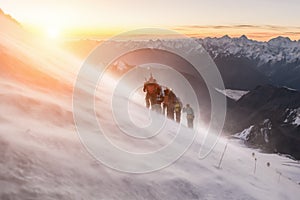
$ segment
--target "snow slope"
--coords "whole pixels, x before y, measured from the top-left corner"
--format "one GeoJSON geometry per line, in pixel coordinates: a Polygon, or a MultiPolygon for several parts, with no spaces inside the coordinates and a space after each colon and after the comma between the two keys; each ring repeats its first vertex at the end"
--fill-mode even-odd
{"type": "MultiPolygon", "coordinates": [[[[267,155],[242,147],[235,141],[230,141],[221,168],[217,168],[218,163],[225,145],[226,140],[222,139],[211,154],[204,161],[196,158],[204,136],[200,132],[197,140],[185,155],[172,165],[157,172],[139,175],[135,175],[118,172],[108,168],[94,160],[86,151],[78,139],[73,123],[66,118],[63,113],[68,112],[70,108],[66,100],[55,97],[48,93],[38,93],[28,88],[6,80],[5,88],[1,83],[1,94],[10,99],[10,103],[1,101],[1,124],[0,128],[1,156],[0,169],[1,185],[0,195],[1,199],[143,199],[273,199],[298,199],[300,189],[296,182],[300,180],[299,173],[300,165],[290,159],[276,155],[267,155]],[[17,102],[19,97],[35,100],[27,102],[26,108],[17,102]],[[256,175],[253,172],[254,161],[251,152],[255,152],[258,159],[256,175]],[[62,122],[54,120],[55,116],[67,120],[62,122]],[[60,107],[62,112],[56,112],[55,107],[60,107]],[[267,167],[266,162],[271,162],[271,167],[267,167]],[[283,174],[278,182],[279,176],[278,171],[283,174]],[[35,106],[37,101],[40,106],[35,106]]],[[[106,121],[111,128],[111,134],[115,134],[115,125],[113,121],[106,121]]],[[[173,124],[164,139],[170,138],[177,133],[172,131],[173,124]]],[[[138,117],[143,118],[144,108],[137,106],[138,117]]],[[[128,141],[114,138],[117,142],[126,146],[128,141]]],[[[185,129],[187,137],[191,137],[191,130],[185,129]]],[[[101,108],[105,110],[109,105],[105,102],[101,108]]],[[[103,93],[110,89],[105,87],[103,93]]],[[[106,116],[102,114],[104,121],[106,116]]]]}
{"type": "Polygon", "coordinates": [[[243,95],[247,94],[249,91],[236,90],[228,89],[225,90],[215,89],[219,92],[236,101],[240,99],[243,95]]]}
{"type": "MultiPolygon", "coordinates": [[[[257,172],[253,175],[253,159],[251,154],[254,150],[247,149],[233,143],[229,144],[221,169],[216,168],[225,144],[225,140],[220,141],[213,152],[204,160],[196,159],[203,137],[201,133],[195,143],[187,153],[174,164],[157,172],[140,175],[125,174],[110,169],[100,164],[89,155],[81,144],[76,134],[74,125],[68,114],[71,110],[70,97],[57,97],[47,91],[37,91],[11,80],[1,79],[1,96],[7,101],[1,101],[1,124],[0,128],[1,154],[0,174],[1,178],[1,199],[135,199],[296,199],[300,193],[299,186],[295,183],[299,180],[299,165],[291,160],[275,155],[266,155],[256,152],[259,161],[257,172]],[[282,176],[279,183],[277,170],[288,177],[292,177],[293,181],[282,176]],[[270,168],[266,167],[266,162],[272,163],[270,168]]],[[[138,118],[143,118],[145,113],[143,107],[136,106],[138,118]]],[[[109,105],[109,98],[103,95],[104,102],[99,109],[105,110],[109,105]]],[[[111,127],[111,134],[115,134],[116,127],[113,121],[107,121],[107,125],[111,127]]],[[[175,134],[172,130],[173,123],[165,139],[171,138],[175,134]]],[[[115,138],[118,143],[129,146],[128,141],[115,138]]],[[[103,88],[102,94],[109,93],[110,85],[103,88]]],[[[186,129],[187,137],[191,136],[190,130],[186,129]]],[[[101,118],[105,120],[106,116],[102,113],[101,118]]]]}
{"type": "MultiPolygon", "coordinates": [[[[86,150],[79,140],[73,119],[72,106],[72,94],[70,90],[75,79],[74,74],[78,69],[80,63],[69,58],[65,52],[50,51],[50,53],[43,55],[41,47],[35,47],[21,40],[2,34],[0,52],[10,52],[10,56],[1,53],[1,57],[0,92],[1,97],[0,106],[0,199],[147,199],[243,199],[247,200],[258,199],[279,199],[298,199],[300,192],[300,188],[298,184],[300,171],[299,164],[287,158],[276,155],[267,155],[244,147],[235,140],[230,140],[220,169],[217,167],[227,139],[221,139],[215,148],[207,158],[200,160],[196,157],[206,134],[199,132],[196,141],[186,153],[172,165],[156,172],[138,175],[123,173],[108,168],[96,161],[86,150]],[[251,152],[255,152],[257,159],[257,171],[253,174],[254,162],[251,152]],[[271,166],[267,167],[266,162],[271,162],[271,166]],[[10,62],[3,62],[7,57],[10,62]],[[32,75],[31,70],[37,72],[32,75]],[[67,88],[61,90],[57,88],[67,88]]],[[[178,125],[169,121],[163,136],[140,145],[135,141],[127,140],[122,137],[118,137],[118,128],[106,113],[111,104],[109,96],[113,81],[108,78],[95,97],[102,102],[97,105],[97,114],[110,130],[106,133],[112,136],[115,142],[119,145],[141,151],[155,148],[171,140],[176,134],[174,128],[178,125]]],[[[144,119],[148,110],[132,101],[135,109],[135,119],[144,119]]],[[[86,119],[85,126],[89,129],[89,119],[93,117],[84,102],[81,107],[83,118],[86,119]]],[[[193,136],[191,130],[183,127],[186,138],[193,136]]],[[[86,88],[90,87],[87,79],[86,88]]],[[[205,145],[201,148],[210,148],[205,145]]]]}

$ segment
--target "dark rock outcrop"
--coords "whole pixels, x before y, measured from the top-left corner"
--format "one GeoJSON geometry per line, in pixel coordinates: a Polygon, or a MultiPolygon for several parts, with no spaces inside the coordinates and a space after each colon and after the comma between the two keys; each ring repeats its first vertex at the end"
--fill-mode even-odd
{"type": "Polygon", "coordinates": [[[259,86],[245,95],[240,99],[236,103],[233,107],[229,109],[225,129],[230,132],[235,133],[241,132],[237,136],[242,137],[246,143],[263,149],[269,152],[273,152],[292,155],[295,159],[300,159],[300,126],[296,121],[299,116],[300,100],[300,92],[282,87],[277,87],[269,85],[259,86]],[[244,132],[246,128],[248,132],[244,132]]]}

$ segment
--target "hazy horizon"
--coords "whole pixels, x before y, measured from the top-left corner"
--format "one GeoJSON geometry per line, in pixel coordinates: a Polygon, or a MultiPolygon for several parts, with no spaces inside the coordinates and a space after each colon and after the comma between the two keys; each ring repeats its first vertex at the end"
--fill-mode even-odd
{"type": "Polygon", "coordinates": [[[298,1],[294,0],[280,1],[266,0],[259,2],[230,0],[226,1],[216,0],[209,1],[205,0],[200,1],[190,0],[186,2],[166,0],[167,1],[138,1],[134,0],[116,1],[109,2],[100,0],[76,1],[62,1],[58,3],[48,0],[38,1],[34,0],[20,1],[13,0],[9,1],[4,1],[0,0],[0,8],[6,13],[10,15],[18,21],[27,29],[34,33],[40,34],[49,35],[66,39],[71,38],[93,38],[104,39],[123,32],[140,28],[149,27],[170,29],[189,36],[200,37],[220,37],[224,35],[228,35],[232,37],[238,37],[246,34],[248,38],[260,41],[267,41],[274,37],[281,36],[288,37],[294,40],[300,40],[300,14],[297,9],[300,5],[298,1]]]}

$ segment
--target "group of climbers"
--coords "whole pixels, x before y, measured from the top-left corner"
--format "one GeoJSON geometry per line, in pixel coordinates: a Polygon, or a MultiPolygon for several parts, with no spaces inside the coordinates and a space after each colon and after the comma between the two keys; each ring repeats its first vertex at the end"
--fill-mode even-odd
{"type": "Polygon", "coordinates": [[[162,86],[161,86],[157,83],[156,79],[153,78],[152,74],[151,74],[149,79],[145,81],[143,90],[146,94],[145,101],[146,99],[146,107],[150,109],[159,113],[161,113],[169,118],[169,119],[176,120],[176,122],[180,123],[181,119],[181,112],[183,112],[187,114],[188,127],[193,129],[194,112],[192,108],[191,108],[189,104],[187,104],[185,108],[181,108],[183,106],[181,101],[170,88],[165,88],[163,91],[162,86]]]}

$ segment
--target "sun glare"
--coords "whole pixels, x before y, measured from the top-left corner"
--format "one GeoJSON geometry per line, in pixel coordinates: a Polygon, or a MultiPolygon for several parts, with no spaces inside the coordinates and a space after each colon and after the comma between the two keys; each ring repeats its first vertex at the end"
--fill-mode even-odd
{"type": "Polygon", "coordinates": [[[46,31],[47,36],[51,39],[57,39],[59,37],[60,33],[59,29],[55,27],[48,27],[46,31]]]}

